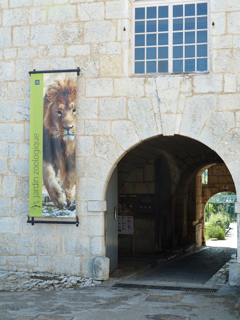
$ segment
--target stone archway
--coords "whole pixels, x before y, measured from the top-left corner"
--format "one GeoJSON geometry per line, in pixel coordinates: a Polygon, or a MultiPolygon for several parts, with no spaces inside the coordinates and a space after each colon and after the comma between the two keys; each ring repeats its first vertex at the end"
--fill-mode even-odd
{"type": "MultiPolygon", "coordinates": [[[[90,229],[90,241],[102,244],[94,247],[86,261],[87,265],[96,256],[105,256],[105,228],[106,192],[111,175],[122,158],[130,152],[154,138],[160,136],[167,139],[183,137],[199,143],[218,155],[228,168],[233,178],[237,194],[240,187],[239,155],[237,147],[240,135],[240,129],[235,127],[234,117],[231,112],[217,110],[217,101],[214,94],[198,94],[194,91],[191,77],[182,77],[178,79],[167,76],[162,78],[146,79],[144,83],[145,91],[135,89],[143,86],[143,79],[126,79],[125,83],[116,80],[116,87],[122,86],[121,96],[125,93],[129,99],[123,101],[127,106],[125,116],[121,119],[111,119],[106,122],[107,130],[89,130],[89,135],[93,131],[93,135],[81,137],[78,157],[81,165],[77,183],[78,193],[77,197],[79,213],[81,209],[82,233],[86,234],[85,230],[90,229]],[[131,92],[131,97],[125,92],[131,92]],[[178,100],[181,95],[182,99],[178,100]]],[[[202,155],[203,165],[215,163],[214,158],[209,162],[209,153],[202,155]]],[[[240,212],[240,204],[236,204],[236,212],[240,212]]],[[[89,125],[98,125],[98,121],[92,121],[89,125]]],[[[199,171],[203,166],[194,168],[199,171]]],[[[109,99],[114,103],[114,98],[109,99]]],[[[182,229],[187,228],[183,224],[182,229]]],[[[189,162],[193,161],[190,156],[189,162]]]]}
{"type": "MultiPolygon", "coordinates": [[[[207,201],[214,195],[218,193],[226,191],[236,193],[235,185],[231,175],[228,169],[225,164],[218,164],[220,165],[210,166],[208,169],[208,184],[206,185],[202,184],[204,185],[201,186],[203,195],[202,200],[203,205],[206,205],[207,201]]],[[[201,170],[198,174],[198,176],[201,176],[203,170],[201,170]]]]}
{"type": "MultiPolygon", "coordinates": [[[[201,236],[199,242],[202,246],[202,236],[204,239],[204,226],[201,208],[202,206],[202,193],[200,196],[198,188],[199,176],[199,171],[214,164],[222,165],[223,161],[217,153],[205,145],[196,140],[178,135],[168,137],[158,136],[145,140],[129,150],[118,163],[119,189],[121,194],[148,194],[156,192],[157,185],[154,181],[148,181],[144,177],[144,169],[150,172],[154,166],[156,170],[156,161],[161,158],[165,159],[169,172],[169,176],[171,180],[171,208],[167,209],[161,206],[161,210],[166,210],[166,214],[160,218],[160,224],[166,223],[164,230],[170,229],[165,235],[168,239],[166,243],[173,243],[183,245],[188,243],[190,236],[189,222],[194,223],[193,227],[201,225],[201,236]],[[194,208],[189,199],[191,195],[188,191],[192,180],[195,180],[194,189],[194,208]],[[192,211],[192,216],[190,220],[188,211],[192,211]]],[[[160,238],[163,244],[164,237],[160,238]]],[[[196,229],[194,233],[196,241],[196,229]]]]}

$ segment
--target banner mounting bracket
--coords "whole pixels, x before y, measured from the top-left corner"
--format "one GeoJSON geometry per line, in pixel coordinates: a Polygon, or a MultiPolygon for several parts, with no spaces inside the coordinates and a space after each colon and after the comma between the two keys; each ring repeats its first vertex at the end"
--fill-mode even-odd
{"type": "Polygon", "coordinates": [[[48,70],[36,71],[36,69],[33,69],[33,71],[29,71],[30,76],[32,74],[36,74],[51,73],[65,73],[76,72],[79,77],[80,73],[80,69],[79,67],[76,69],[72,69],[56,70],[48,70]]]}
{"type": "Polygon", "coordinates": [[[39,223],[54,224],[75,224],[77,228],[79,225],[79,220],[77,216],[76,215],[76,220],[74,221],[70,221],[64,220],[66,221],[52,220],[34,220],[34,217],[29,217],[28,215],[28,218],[27,223],[31,223],[33,226],[35,223],[39,223]]]}

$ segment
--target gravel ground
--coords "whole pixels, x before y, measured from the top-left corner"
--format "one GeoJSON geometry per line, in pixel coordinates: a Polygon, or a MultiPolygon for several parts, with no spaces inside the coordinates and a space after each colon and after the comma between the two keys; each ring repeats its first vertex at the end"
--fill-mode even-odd
{"type": "Polygon", "coordinates": [[[94,286],[97,284],[101,284],[101,281],[97,281],[90,278],[85,278],[74,276],[57,275],[44,273],[36,273],[16,272],[12,272],[0,271],[0,291],[25,291],[32,290],[30,291],[43,290],[49,291],[52,290],[61,290],[65,289],[74,290],[85,287],[90,286],[94,286]]]}

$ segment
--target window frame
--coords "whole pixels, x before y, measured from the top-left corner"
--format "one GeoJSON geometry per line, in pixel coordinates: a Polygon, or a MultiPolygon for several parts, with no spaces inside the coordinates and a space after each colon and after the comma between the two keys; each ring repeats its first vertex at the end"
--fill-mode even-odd
{"type": "MultiPolygon", "coordinates": [[[[149,0],[151,1],[145,0],[132,0],[132,34],[131,38],[132,42],[132,48],[131,53],[132,61],[131,66],[132,64],[132,75],[136,77],[149,76],[179,75],[200,74],[205,74],[210,72],[210,7],[209,0],[149,0]],[[196,4],[197,3],[207,3],[207,70],[201,71],[193,71],[173,72],[173,17],[172,10],[174,5],[196,4]],[[151,7],[153,6],[168,6],[169,10],[168,25],[168,38],[169,36],[168,45],[168,72],[144,73],[135,73],[135,20],[135,8],[143,8],[151,7]]],[[[145,41],[144,49],[148,47],[145,41]]],[[[194,45],[196,46],[197,43],[195,39],[194,45]]],[[[146,56],[144,62],[146,65],[146,56]]],[[[195,60],[197,57],[195,54],[195,60]]],[[[147,21],[146,17],[144,20],[147,21]]],[[[197,30],[195,27],[195,32],[197,30]]],[[[156,33],[158,36],[158,31],[156,33]]],[[[158,48],[158,45],[155,46],[158,48]]],[[[146,35],[146,29],[145,32],[146,35]]]]}

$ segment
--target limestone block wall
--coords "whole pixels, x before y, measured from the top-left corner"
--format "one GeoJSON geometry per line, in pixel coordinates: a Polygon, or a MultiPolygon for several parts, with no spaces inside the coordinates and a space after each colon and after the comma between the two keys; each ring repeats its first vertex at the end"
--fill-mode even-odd
{"type": "Polygon", "coordinates": [[[201,185],[202,199],[203,204],[205,207],[205,205],[210,198],[214,195],[220,192],[228,191],[229,192],[236,192],[235,189],[234,183],[230,173],[227,167],[223,164],[221,165],[212,166],[212,167],[208,169],[208,184],[204,185],[201,185]]]}
{"type": "Polygon", "coordinates": [[[133,76],[131,68],[131,2],[127,0],[99,1],[67,0],[0,0],[0,108],[1,112],[0,133],[0,269],[8,269],[79,274],[90,277],[92,273],[92,262],[94,257],[105,255],[105,232],[104,213],[106,209],[105,194],[110,176],[118,162],[129,149],[146,139],[160,134],[167,135],[179,134],[198,140],[213,149],[222,157],[231,173],[238,193],[240,189],[240,104],[240,2],[236,0],[210,0],[210,72],[206,74],[190,75],[133,76]],[[32,226],[25,223],[28,212],[28,183],[30,80],[28,71],[34,69],[38,70],[74,68],[80,66],[81,74],[77,82],[77,214],[80,220],[80,227],[43,225],[32,226]]]}
{"type": "MultiPolygon", "coordinates": [[[[143,165],[140,166],[131,172],[128,176],[123,184],[124,185],[119,185],[119,194],[154,194],[155,192],[155,186],[154,165],[154,161],[150,160],[147,164],[143,165]]],[[[119,172],[119,175],[121,175],[121,172],[119,172]]]]}

